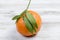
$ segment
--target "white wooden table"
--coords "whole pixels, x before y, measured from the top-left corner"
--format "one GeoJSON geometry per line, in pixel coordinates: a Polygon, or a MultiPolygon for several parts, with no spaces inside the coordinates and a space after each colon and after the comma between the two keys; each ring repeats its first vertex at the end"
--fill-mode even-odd
{"type": "Polygon", "coordinates": [[[16,27],[14,22],[16,21],[11,20],[13,16],[14,16],[21,13],[23,9],[24,10],[26,8],[28,1],[29,0],[0,0],[0,40],[60,40],[60,0],[32,0],[31,4],[29,9],[36,11],[41,15],[42,21],[42,25],[41,29],[38,34],[34,37],[28,38],[23,36],[17,32],[16,27]]]}

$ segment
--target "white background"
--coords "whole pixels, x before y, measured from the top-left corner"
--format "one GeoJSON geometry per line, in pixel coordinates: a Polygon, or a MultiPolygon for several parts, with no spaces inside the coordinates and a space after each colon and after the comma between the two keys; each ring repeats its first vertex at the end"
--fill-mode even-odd
{"type": "Polygon", "coordinates": [[[32,0],[29,10],[30,10],[30,9],[35,11],[39,13],[42,19],[42,24],[41,29],[37,35],[35,37],[29,38],[23,36],[17,32],[15,24],[15,23],[16,22],[11,20],[13,16],[14,16],[21,13],[26,7],[29,0],[0,0],[0,40],[60,40],[60,0],[32,0]]]}

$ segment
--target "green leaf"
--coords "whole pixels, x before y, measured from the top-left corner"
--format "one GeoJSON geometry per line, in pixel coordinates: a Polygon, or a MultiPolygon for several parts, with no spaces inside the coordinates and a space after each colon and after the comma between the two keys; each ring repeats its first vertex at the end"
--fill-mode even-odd
{"type": "Polygon", "coordinates": [[[17,15],[13,17],[12,20],[15,20],[19,18],[21,16],[17,15]]]}
{"type": "Polygon", "coordinates": [[[27,18],[24,16],[23,19],[25,23],[26,27],[29,31],[30,32],[33,34],[33,29],[27,18]]]}
{"type": "Polygon", "coordinates": [[[26,13],[27,10],[25,10],[19,15],[21,16],[26,13]]]}
{"type": "Polygon", "coordinates": [[[32,24],[33,31],[36,32],[36,30],[34,26],[32,24]]]}
{"type": "Polygon", "coordinates": [[[26,15],[31,24],[35,27],[38,28],[36,21],[33,16],[33,15],[28,12],[27,11],[26,15]]]}
{"type": "Polygon", "coordinates": [[[33,26],[29,20],[28,20],[32,27],[34,32],[36,32],[36,30],[34,26],[33,26]]]}
{"type": "Polygon", "coordinates": [[[19,16],[21,16],[15,21],[17,22],[22,16],[23,18],[23,16],[26,12],[28,10],[24,10],[19,16]]]}
{"type": "Polygon", "coordinates": [[[12,20],[16,20],[16,22],[21,18],[23,14],[25,14],[27,10],[25,10],[19,15],[17,15],[12,18],[12,20]]]}

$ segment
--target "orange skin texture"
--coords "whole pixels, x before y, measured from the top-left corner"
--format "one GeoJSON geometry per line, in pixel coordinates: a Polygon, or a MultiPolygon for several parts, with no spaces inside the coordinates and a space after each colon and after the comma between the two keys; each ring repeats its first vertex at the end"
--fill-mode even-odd
{"type": "Polygon", "coordinates": [[[38,34],[36,33],[40,30],[41,26],[41,22],[42,23],[40,15],[37,15],[39,14],[31,10],[27,11],[32,14],[35,19],[38,26],[38,29],[37,27],[36,32],[33,32],[33,34],[30,33],[26,27],[24,22],[23,18],[21,18],[17,21],[19,22],[16,22],[16,27],[18,32],[25,36],[32,36],[34,34],[38,34]]]}

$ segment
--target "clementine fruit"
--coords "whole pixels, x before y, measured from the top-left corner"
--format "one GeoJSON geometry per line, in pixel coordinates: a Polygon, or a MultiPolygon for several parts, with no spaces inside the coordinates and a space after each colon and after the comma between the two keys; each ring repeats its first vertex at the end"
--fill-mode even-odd
{"type": "Polygon", "coordinates": [[[38,33],[38,32],[41,27],[41,21],[42,23],[41,19],[42,18],[38,15],[39,14],[31,10],[28,10],[29,6],[31,2],[31,0],[29,0],[29,2],[26,9],[19,15],[14,16],[12,19],[12,20],[16,20],[16,27],[18,32],[25,36],[30,36],[28,37],[33,36],[38,33]]]}
{"type": "MultiPolygon", "coordinates": [[[[42,24],[41,18],[39,14],[31,10],[28,10],[29,13],[33,15],[33,16],[36,21],[38,28],[34,28],[36,29],[36,32],[33,32],[33,34],[29,32],[27,28],[26,27],[25,23],[22,17],[20,17],[22,18],[18,18],[20,19],[16,22],[16,27],[18,32],[25,36],[31,36],[37,34],[41,27],[41,22],[42,24]]],[[[25,14],[21,15],[23,16],[25,14]]]]}

